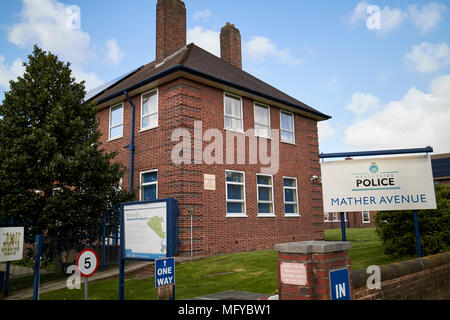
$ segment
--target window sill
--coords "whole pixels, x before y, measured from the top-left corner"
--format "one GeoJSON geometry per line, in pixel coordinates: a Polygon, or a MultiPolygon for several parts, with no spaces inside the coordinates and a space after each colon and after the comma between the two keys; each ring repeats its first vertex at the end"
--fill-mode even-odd
{"type": "Polygon", "coordinates": [[[139,133],[140,133],[152,130],[157,128],[160,126],[153,126],[155,127],[143,128],[145,129],[140,129],[139,133]]]}
{"type": "Polygon", "coordinates": [[[257,217],[260,218],[275,218],[278,217],[274,214],[258,214],[257,217]]]}
{"type": "Polygon", "coordinates": [[[285,218],[300,218],[300,214],[285,214],[285,218]]]}
{"type": "Polygon", "coordinates": [[[294,142],[288,141],[283,140],[279,140],[283,143],[293,145],[298,145],[294,142]]]}
{"type": "Polygon", "coordinates": [[[245,213],[243,214],[228,214],[227,212],[226,217],[227,218],[248,218],[248,217],[245,213]]]}
{"type": "Polygon", "coordinates": [[[118,140],[123,138],[123,136],[118,137],[112,138],[111,138],[106,141],[109,142],[110,142],[118,140]]]}
{"type": "Polygon", "coordinates": [[[235,133],[245,134],[246,133],[242,130],[235,130],[227,128],[224,128],[225,131],[229,131],[235,133]]]}

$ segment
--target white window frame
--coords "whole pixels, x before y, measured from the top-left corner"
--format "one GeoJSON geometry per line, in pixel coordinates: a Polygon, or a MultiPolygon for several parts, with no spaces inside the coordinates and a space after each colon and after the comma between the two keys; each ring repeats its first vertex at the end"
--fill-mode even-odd
{"type": "Polygon", "coordinates": [[[274,196],[274,186],[273,175],[257,173],[256,176],[257,196],[257,216],[260,217],[276,217],[275,211],[274,196]],[[259,199],[259,187],[271,188],[272,197],[272,201],[260,200],[259,199]],[[272,213],[259,213],[258,206],[260,203],[263,204],[272,204],[272,213]],[[259,184],[258,183],[258,176],[269,177],[271,178],[271,185],[259,184]]]}
{"type": "Polygon", "coordinates": [[[156,185],[156,199],[158,199],[158,188],[159,174],[158,169],[151,169],[153,170],[149,170],[140,172],[140,193],[139,191],[140,196],[139,197],[140,201],[144,201],[142,200],[143,192],[142,194],[143,188],[144,186],[155,185],[156,185]],[[155,172],[157,173],[157,181],[155,182],[150,182],[143,184],[143,175],[148,173],[152,173],[155,172]]]}
{"type": "Polygon", "coordinates": [[[235,95],[228,92],[224,92],[223,98],[224,122],[224,129],[230,131],[241,133],[244,133],[244,120],[243,105],[243,101],[241,96],[235,95]],[[226,114],[226,96],[229,96],[240,100],[241,116],[241,118],[235,116],[229,115],[226,114]],[[242,125],[240,129],[227,128],[225,119],[226,117],[238,120],[240,120],[242,125]]]}
{"type": "Polygon", "coordinates": [[[111,141],[123,138],[124,128],[124,106],[123,102],[122,102],[109,107],[109,123],[108,137],[108,141],[111,141]],[[113,126],[111,126],[112,116],[112,110],[115,109],[119,109],[119,107],[122,108],[122,122],[113,126]],[[111,129],[112,129],[122,126],[122,135],[120,136],[115,137],[111,137],[111,129]]]}
{"type": "Polygon", "coordinates": [[[245,181],[245,172],[241,171],[233,170],[225,170],[225,182],[226,202],[225,209],[226,213],[226,217],[235,218],[243,217],[247,217],[246,210],[246,202],[245,181]],[[243,186],[243,200],[229,199],[228,198],[228,184],[234,185],[238,185],[243,186]],[[228,213],[227,210],[227,204],[228,202],[241,203],[245,204],[244,205],[244,212],[242,213],[228,213]],[[243,174],[243,182],[235,182],[227,181],[226,177],[228,172],[243,174]]]}
{"type": "Polygon", "coordinates": [[[259,102],[254,102],[254,124],[255,136],[267,139],[271,139],[271,125],[270,110],[271,112],[270,106],[259,102]],[[268,125],[266,124],[258,123],[256,119],[256,108],[259,107],[266,108],[268,112],[268,125]],[[268,131],[268,136],[266,137],[262,136],[257,134],[256,128],[257,124],[259,126],[267,127],[268,131]]]}
{"type": "Polygon", "coordinates": [[[362,223],[366,223],[366,224],[370,223],[370,211],[362,211],[362,223]],[[367,217],[368,219],[366,222],[364,216],[365,213],[367,213],[367,217]]]}
{"type": "Polygon", "coordinates": [[[333,212],[333,217],[332,222],[339,222],[340,220],[340,212],[333,212]]]}
{"type": "Polygon", "coordinates": [[[295,144],[295,114],[291,112],[284,110],[280,109],[280,138],[281,142],[291,144],[295,144]],[[292,123],[292,132],[291,130],[287,130],[282,128],[282,113],[288,114],[291,115],[292,123]],[[284,140],[282,139],[282,135],[281,133],[282,131],[292,133],[293,137],[293,141],[284,140]]]}
{"type": "Polygon", "coordinates": [[[293,177],[282,176],[283,182],[283,199],[284,205],[289,204],[296,204],[297,208],[297,213],[287,213],[285,212],[285,208],[284,206],[285,217],[299,217],[300,215],[299,201],[298,194],[298,189],[297,178],[293,177]],[[285,195],[285,189],[294,189],[294,187],[286,187],[284,184],[284,179],[291,179],[295,180],[295,184],[296,196],[297,201],[295,202],[291,202],[293,201],[286,202],[285,195]]]}
{"type": "Polygon", "coordinates": [[[331,222],[329,212],[325,212],[324,215],[324,222],[331,222]]]}
{"type": "Polygon", "coordinates": [[[156,88],[141,94],[141,107],[140,128],[141,126],[140,132],[141,132],[153,129],[158,127],[159,125],[159,93],[158,88],[156,88]],[[149,95],[150,94],[155,94],[156,96],[157,111],[153,113],[149,113],[144,115],[143,112],[144,108],[143,107],[143,99],[145,95],[149,95]],[[150,116],[155,115],[156,113],[157,118],[156,125],[143,128],[143,119],[150,116]]]}

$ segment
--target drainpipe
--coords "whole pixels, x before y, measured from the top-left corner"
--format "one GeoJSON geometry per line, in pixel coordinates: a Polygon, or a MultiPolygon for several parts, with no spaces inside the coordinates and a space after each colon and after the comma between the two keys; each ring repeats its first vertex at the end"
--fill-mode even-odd
{"type": "Polygon", "coordinates": [[[134,153],[135,149],[134,142],[134,124],[135,112],[135,108],[131,100],[128,95],[128,93],[125,89],[124,93],[131,107],[131,129],[130,140],[130,144],[126,145],[130,151],[130,155],[129,174],[129,191],[133,191],[133,176],[134,170],[133,172],[134,162],[134,153]]]}

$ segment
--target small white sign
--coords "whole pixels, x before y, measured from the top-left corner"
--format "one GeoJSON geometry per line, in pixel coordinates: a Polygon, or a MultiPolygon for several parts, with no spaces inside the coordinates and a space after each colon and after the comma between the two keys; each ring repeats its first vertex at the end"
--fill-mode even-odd
{"type": "Polygon", "coordinates": [[[291,285],[304,286],[307,284],[307,275],[306,268],[305,264],[297,263],[281,263],[280,267],[281,281],[282,283],[291,285]]]}
{"type": "Polygon", "coordinates": [[[4,228],[0,228],[0,262],[15,261],[24,259],[23,258],[24,231],[24,227],[8,227],[4,228]]]}
{"type": "Polygon", "coordinates": [[[436,203],[430,155],[425,156],[416,156],[381,158],[335,161],[326,161],[321,163],[323,198],[324,212],[349,212],[395,210],[411,210],[436,209],[436,203]]]}
{"type": "Polygon", "coordinates": [[[216,189],[216,176],[211,174],[204,174],[204,189],[206,190],[210,190],[215,191],[216,189]]]}

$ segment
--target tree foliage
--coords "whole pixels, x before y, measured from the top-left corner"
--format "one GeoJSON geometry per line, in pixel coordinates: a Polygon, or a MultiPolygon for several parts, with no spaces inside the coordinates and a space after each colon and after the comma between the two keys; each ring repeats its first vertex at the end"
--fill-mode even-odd
{"type": "Polygon", "coordinates": [[[59,61],[58,57],[35,46],[32,54],[28,56],[29,61],[25,64],[26,70],[23,76],[10,83],[10,88],[0,106],[0,175],[2,179],[0,186],[0,215],[14,217],[18,220],[29,221],[30,235],[44,232],[52,242],[52,250],[59,254],[64,248],[64,240],[72,239],[67,245],[74,247],[80,246],[101,223],[101,214],[119,203],[133,198],[133,194],[118,188],[119,181],[125,172],[123,166],[114,160],[115,153],[106,153],[99,142],[100,135],[94,103],[83,102],[86,93],[84,82],[78,83],[72,76],[70,64],[59,61]]]}
{"type": "MultiPolygon", "coordinates": [[[[419,210],[418,214],[419,228],[423,255],[429,255],[450,250],[450,186],[444,185],[436,185],[435,190],[437,205],[437,210],[419,210]]],[[[415,255],[417,251],[416,245],[414,224],[412,211],[386,211],[384,212],[378,212],[375,219],[376,231],[381,241],[384,252],[389,255],[397,257],[415,255]]]]}

